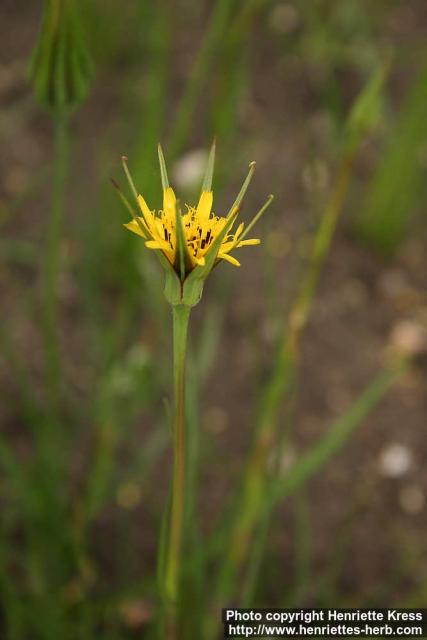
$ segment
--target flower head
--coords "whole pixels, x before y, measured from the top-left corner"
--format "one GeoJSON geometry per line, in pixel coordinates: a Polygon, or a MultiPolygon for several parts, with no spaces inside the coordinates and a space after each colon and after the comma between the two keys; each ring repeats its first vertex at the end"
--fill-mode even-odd
{"type": "Polygon", "coordinates": [[[242,221],[235,229],[240,206],[255,169],[255,163],[250,163],[249,172],[237,197],[230,210],[226,216],[218,216],[212,211],[213,193],[211,188],[215,155],[215,144],[213,144],[209,157],[200,197],[196,206],[186,205],[183,211],[169,183],[163,154],[160,145],[158,149],[163,190],[163,208],[157,212],[150,209],[142,195],[138,194],[129,172],[125,158],[123,159],[124,169],[139,208],[137,215],[122,194],[121,195],[132,215],[132,220],[123,226],[143,238],[147,248],[155,251],[167,271],[173,271],[180,283],[182,292],[184,283],[203,282],[214,266],[224,260],[236,266],[241,265],[231,252],[242,247],[260,244],[260,240],[256,238],[245,239],[249,232],[271,202],[272,195],[247,227],[242,221]]]}
{"type": "MultiPolygon", "coordinates": [[[[173,189],[169,187],[164,191],[163,204],[163,209],[156,214],[150,210],[142,196],[138,195],[138,201],[142,214],[137,220],[132,220],[123,226],[146,239],[145,245],[150,249],[160,250],[173,267],[178,268],[179,260],[178,252],[177,221],[176,209],[178,205],[173,189]]],[[[198,265],[203,267],[206,263],[205,256],[209,251],[214,241],[223,231],[227,223],[227,217],[219,217],[211,212],[213,197],[212,191],[203,191],[196,207],[186,205],[186,213],[179,212],[179,222],[182,226],[187,259],[186,274],[198,265]]],[[[219,247],[217,255],[217,260],[226,260],[237,267],[241,264],[229,253],[232,249],[261,243],[259,239],[240,240],[245,224],[241,223],[233,234],[230,224],[229,233],[225,234],[219,247]]]]}

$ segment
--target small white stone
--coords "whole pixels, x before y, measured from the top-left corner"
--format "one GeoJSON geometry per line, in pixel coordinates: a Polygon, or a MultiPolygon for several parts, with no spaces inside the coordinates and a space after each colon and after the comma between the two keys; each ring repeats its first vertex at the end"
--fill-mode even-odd
{"type": "Polygon", "coordinates": [[[208,155],[206,149],[194,149],[182,156],[175,164],[173,168],[173,175],[174,181],[179,189],[190,190],[199,187],[205,172],[208,155]]]}
{"type": "Polygon", "coordinates": [[[390,340],[392,348],[397,351],[406,356],[414,356],[423,352],[427,349],[427,332],[424,326],[417,322],[410,320],[404,320],[397,323],[392,330],[390,340]]]}
{"type": "Polygon", "coordinates": [[[386,477],[397,478],[403,476],[409,471],[413,464],[413,455],[409,448],[404,445],[397,443],[391,443],[381,451],[378,463],[379,470],[382,475],[386,477]]]}

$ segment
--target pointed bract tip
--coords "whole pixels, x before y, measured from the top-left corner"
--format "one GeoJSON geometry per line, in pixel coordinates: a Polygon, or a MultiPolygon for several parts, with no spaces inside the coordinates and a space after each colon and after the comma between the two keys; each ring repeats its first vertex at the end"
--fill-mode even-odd
{"type": "Polygon", "coordinates": [[[169,187],[169,182],[168,177],[165,160],[162,148],[160,142],[158,144],[158,155],[160,167],[162,185],[164,191],[166,189],[169,187]]]}
{"type": "Polygon", "coordinates": [[[239,237],[239,241],[241,241],[245,238],[268,208],[273,199],[273,195],[271,193],[264,204],[251,221],[246,227],[243,232],[239,237]]]}
{"type": "Polygon", "coordinates": [[[249,169],[248,173],[238,194],[228,214],[227,215],[227,219],[235,209],[235,208],[239,209],[245,194],[253,176],[255,170],[256,162],[252,161],[249,165],[249,169]]]}
{"type": "Polygon", "coordinates": [[[214,138],[208,155],[206,168],[204,177],[202,185],[202,192],[212,191],[212,184],[214,168],[215,161],[216,147],[216,139],[214,138]]]}
{"type": "Polygon", "coordinates": [[[137,191],[130,172],[128,166],[127,160],[128,160],[127,156],[122,156],[122,164],[127,180],[132,192],[135,199],[137,202],[138,196],[137,191]]]}

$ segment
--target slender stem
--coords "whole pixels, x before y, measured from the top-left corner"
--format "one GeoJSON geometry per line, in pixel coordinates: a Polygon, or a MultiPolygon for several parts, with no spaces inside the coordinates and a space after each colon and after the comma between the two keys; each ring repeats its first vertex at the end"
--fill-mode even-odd
{"type": "Polygon", "coordinates": [[[68,164],[68,152],[69,142],[68,119],[65,115],[58,115],[55,120],[55,147],[53,189],[51,206],[47,232],[47,242],[45,260],[43,267],[43,333],[46,373],[46,382],[52,414],[56,415],[60,392],[60,356],[58,343],[57,320],[57,286],[60,257],[60,246],[64,204],[64,191],[66,180],[68,164]]]}
{"type": "Polygon", "coordinates": [[[35,552],[34,562],[40,563],[41,578],[52,592],[56,591],[65,578],[62,571],[58,571],[58,567],[64,567],[64,546],[61,542],[64,538],[66,527],[63,493],[65,473],[64,457],[67,449],[64,442],[65,434],[60,417],[61,373],[61,362],[58,335],[58,307],[57,303],[58,275],[60,268],[62,226],[64,211],[64,194],[68,169],[69,132],[68,125],[68,117],[64,114],[56,113],[53,120],[54,130],[54,151],[51,201],[46,233],[46,245],[41,268],[42,302],[41,330],[43,343],[45,374],[45,387],[47,414],[44,420],[40,421],[35,432],[37,459],[34,491],[40,499],[40,516],[45,522],[45,538],[36,535],[33,541],[35,552]]]}
{"type": "Polygon", "coordinates": [[[173,431],[174,453],[170,522],[165,571],[165,587],[167,598],[175,608],[178,598],[185,512],[185,370],[187,335],[190,307],[183,305],[175,305],[173,309],[174,388],[174,427],[173,431]]]}

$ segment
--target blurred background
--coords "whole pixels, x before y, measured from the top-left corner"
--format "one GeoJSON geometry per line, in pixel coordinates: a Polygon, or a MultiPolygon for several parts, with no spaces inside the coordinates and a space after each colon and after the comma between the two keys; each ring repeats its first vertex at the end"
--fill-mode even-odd
{"type": "Polygon", "coordinates": [[[0,133],[0,281],[2,305],[0,371],[1,411],[0,637],[8,640],[101,637],[111,640],[156,636],[156,558],[161,518],[168,492],[171,458],[169,431],[171,368],[170,311],[164,299],[162,270],[140,240],[122,229],[129,216],[109,182],[112,177],[126,189],[120,158],[126,153],[137,187],[154,209],[162,205],[156,146],[161,140],[174,187],[186,203],[196,201],[211,140],[218,138],[213,210],[222,216],[229,208],[252,159],[258,167],[241,212],[248,221],[272,192],[276,198],[254,234],[263,244],[239,251],[240,270],[223,263],[212,275],[192,319],[187,407],[193,493],[192,538],[204,559],[189,560],[193,627],[181,637],[216,637],[214,629],[202,633],[206,619],[220,625],[219,601],[278,606],[423,606],[427,598],[426,513],[427,474],[426,299],[427,269],[427,8],[424,0],[204,0],[148,1],[82,0],[67,10],[67,0],[40,2],[2,0],[0,7],[0,133]],[[290,481],[275,503],[261,535],[257,518],[269,492],[245,493],[252,512],[250,546],[263,539],[257,558],[229,558],[234,583],[212,598],[212,578],[229,551],[230,514],[239,510],[238,492],[267,397],[274,397],[275,435],[262,472],[290,481]],[[309,317],[300,342],[291,386],[282,384],[277,355],[290,332],[289,314],[313,264],[312,239],[333,211],[337,228],[327,253],[315,265],[309,317]],[[409,368],[371,396],[370,386],[398,355],[412,356],[409,368]],[[370,103],[369,127],[350,127],[357,119],[360,94],[370,103]],[[332,428],[351,425],[330,447],[325,438],[332,428]],[[353,405],[368,388],[362,411],[353,405]]]}

